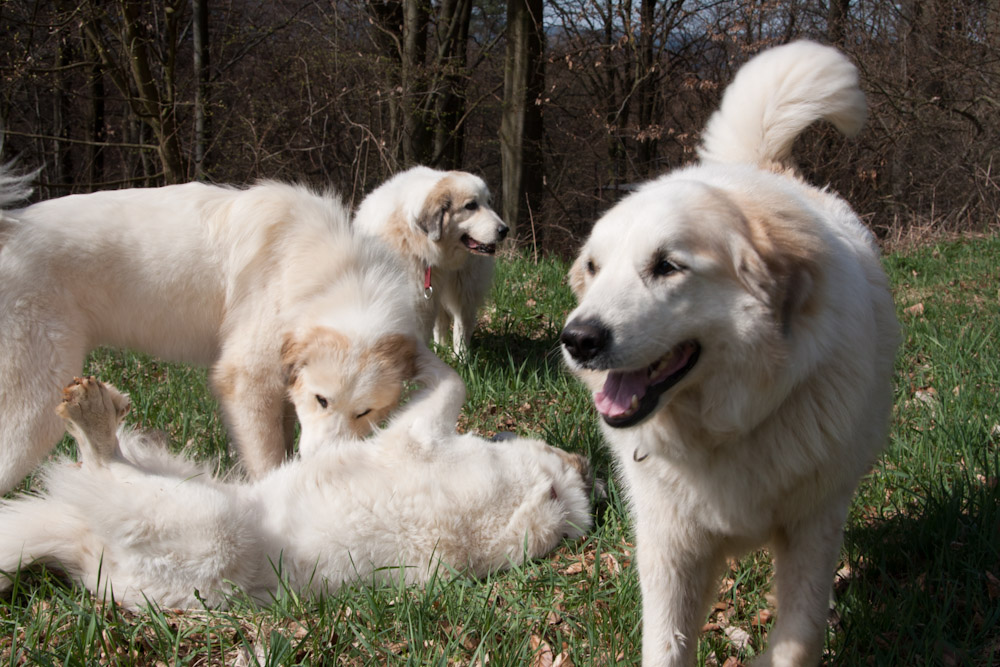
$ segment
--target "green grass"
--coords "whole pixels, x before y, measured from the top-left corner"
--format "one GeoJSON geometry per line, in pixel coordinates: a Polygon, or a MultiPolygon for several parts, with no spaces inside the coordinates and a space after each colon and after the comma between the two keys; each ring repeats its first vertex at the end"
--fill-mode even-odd
{"type": "MultiPolygon", "coordinates": [[[[585,541],[565,545],[545,560],[481,581],[442,579],[422,588],[354,586],[327,598],[305,598],[286,590],[266,609],[238,599],[228,611],[122,610],[41,569],[18,575],[13,591],[0,599],[0,664],[254,664],[533,665],[564,654],[575,665],[638,664],[641,616],[629,520],[585,390],[563,370],[556,336],[574,300],[565,284],[565,263],[518,258],[500,263],[493,302],[487,307],[468,358],[453,361],[470,388],[460,427],[489,435],[502,430],[540,436],[559,446],[591,455],[598,473],[609,480],[607,501],[598,510],[598,526],[585,541]]],[[[1000,496],[997,479],[1000,438],[1000,239],[983,239],[929,247],[886,259],[906,337],[898,360],[895,416],[888,450],[859,490],[848,524],[834,613],[829,629],[826,662],[847,665],[1000,665],[1000,496]]],[[[92,355],[88,371],[131,392],[135,408],[130,419],[146,428],[162,428],[194,455],[220,458],[222,467],[230,466],[225,435],[202,370],[162,363],[143,356],[103,350],[92,355]]],[[[730,656],[745,661],[765,646],[768,628],[770,559],[762,550],[731,566],[699,644],[699,660],[723,664],[730,656]],[[747,632],[748,644],[738,649],[726,634],[734,627],[747,632]]]]}

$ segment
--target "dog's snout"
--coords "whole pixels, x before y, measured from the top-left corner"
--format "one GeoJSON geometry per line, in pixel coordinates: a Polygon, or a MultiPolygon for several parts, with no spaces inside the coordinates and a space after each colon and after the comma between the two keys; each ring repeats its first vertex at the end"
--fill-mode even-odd
{"type": "Polygon", "coordinates": [[[574,359],[581,362],[591,360],[606,348],[611,339],[611,332],[599,320],[585,320],[583,321],[572,321],[566,325],[561,334],[560,339],[563,345],[574,359]]]}
{"type": "Polygon", "coordinates": [[[498,229],[498,236],[500,241],[505,239],[509,232],[509,228],[506,224],[501,224],[498,229]]]}

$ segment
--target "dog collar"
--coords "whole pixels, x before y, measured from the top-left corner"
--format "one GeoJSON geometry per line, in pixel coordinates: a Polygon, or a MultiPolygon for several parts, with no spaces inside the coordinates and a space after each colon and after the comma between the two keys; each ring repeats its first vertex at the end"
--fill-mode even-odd
{"type": "Polygon", "coordinates": [[[424,281],[424,299],[430,299],[433,292],[433,288],[431,284],[431,272],[432,270],[430,265],[427,265],[425,270],[424,281]]]}

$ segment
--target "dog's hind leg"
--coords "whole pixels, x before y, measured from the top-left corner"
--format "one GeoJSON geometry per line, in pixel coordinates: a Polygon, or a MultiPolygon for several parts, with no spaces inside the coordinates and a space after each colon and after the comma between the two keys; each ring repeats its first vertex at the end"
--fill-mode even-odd
{"type": "Polygon", "coordinates": [[[80,450],[80,457],[84,465],[103,466],[112,460],[121,457],[117,435],[117,427],[130,408],[129,398],[113,387],[91,378],[77,378],[63,390],[63,401],[55,410],[65,422],[67,431],[74,437],[80,450]]]}
{"type": "Polygon", "coordinates": [[[65,431],[65,427],[54,411],[60,400],[61,390],[74,376],[80,374],[87,350],[78,332],[79,327],[69,326],[39,310],[36,304],[24,303],[28,299],[12,300],[0,297],[0,410],[0,493],[8,492],[39,464],[48,452],[59,442],[65,431]]]}

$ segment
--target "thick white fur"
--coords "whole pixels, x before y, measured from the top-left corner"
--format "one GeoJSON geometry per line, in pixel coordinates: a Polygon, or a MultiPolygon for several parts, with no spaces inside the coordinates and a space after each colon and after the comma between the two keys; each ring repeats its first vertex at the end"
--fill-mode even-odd
{"type": "Polygon", "coordinates": [[[470,173],[458,171],[444,171],[418,166],[398,174],[369,194],[355,212],[354,225],[359,231],[382,239],[396,250],[407,264],[425,339],[446,345],[450,336],[453,348],[457,353],[467,348],[475,327],[477,312],[488,294],[492,281],[496,246],[503,240],[509,229],[490,207],[490,193],[482,179],[470,173]],[[432,270],[432,292],[425,295],[424,285],[427,266],[432,270]],[[463,239],[473,239],[478,250],[470,249],[463,239]]]}
{"type": "Polygon", "coordinates": [[[833,48],[799,42],[771,50],[750,61],[737,75],[705,133],[702,164],[682,169],[646,184],[599,219],[570,274],[579,302],[562,333],[566,362],[594,391],[599,405],[606,405],[605,380],[626,370],[643,369],[684,357],[684,342],[697,342],[701,353],[687,374],[660,395],[648,417],[623,428],[601,425],[621,467],[635,520],[638,571],[643,598],[643,666],[693,665],[699,631],[725,559],[767,543],[774,558],[777,617],[766,651],[755,665],[815,665],[821,657],[834,568],[839,554],[843,523],[855,486],[883,446],[892,405],[891,378],[898,333],[891,296],[874,241],[847,204],[834,193],[812,187],[790,173],[768,170],[788,157],[794,137],[813,121],[829,118],[844,130],[856,130],[864,119],[863,100],[852,65],[833,48]]]}
{"type": "Polygon", "coordinates": [[[210,467],[173,455],[148,435],[125,429],[113,431],[127,401],[112,387],[89,378],[67,389],[67,401],[59,407],[79,445],[83,465],[61,460],[43,468],[45,491],[37,497],[23,496],[0,505],[0,570],[12,574],[21,565],[43,562],[63,570],[98,594],[113,593],[115,600],[134,608],[148,601],[171,607],[194,607],[223,604],[234,586],[267,603],[283,583],[298,591],[331,592],[344,583],[361,580],[424,582],[443,563],[438,574],[448,576],[449,568],[478,577],[544,554],[565,538],[577,538],[590,527],[589,468],[585,459],[530,439],[495,443],[449,430],[438,432],[430,449],[410,436],[414,425],[439,406],[416,399],[385,429],[366,441],[334,441],[299,456],[254,483],[226,482],[212,476],[210,467]]]}
{"type": "MultiPolygon", "coordinates": [[[[137,349],[165,359],[210,366],[212,383],[230,434],[250,476],[259,476],[282,461],[291,446],[294,415],[285,397],[288,367],[296,360],[282,357],[282,345],[334,330],[347,340],[326,376],[337,381],[328,394],[353,386],[355,393],[327,413],[337,418],[336,435],[361,435],[370,430],[374,413],[383,416],[394,405],[378,403],[387,384],[400,384],[397,371],[375,374],[364,351],[393,336],[413,338],[411,349],[425,367],[438,362],[419,339],[412,299],[397,256],[380,244],[359,240],[350,228],[349,214],[337,196],[317,194],[301,187],[268,182],[243,190],[194,183],[159,188],[122,190],[64,197],[2,212],[0,228],[0,491],[10,490],[55,445],[64,428],[54,414],[62,386],[80,372],[86,353],[101,344],[137,349]],[[359,421],[355,418],[369,408],[375,411],[359,421]]],[[[7,208],[25,186],[5,172],[0,172],[0,208],[7,208]]]]}

